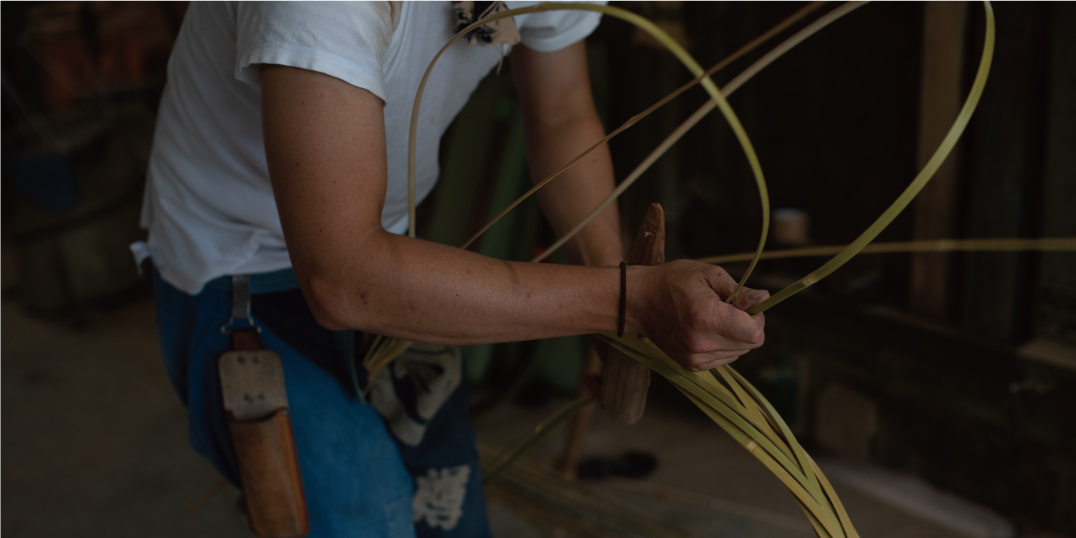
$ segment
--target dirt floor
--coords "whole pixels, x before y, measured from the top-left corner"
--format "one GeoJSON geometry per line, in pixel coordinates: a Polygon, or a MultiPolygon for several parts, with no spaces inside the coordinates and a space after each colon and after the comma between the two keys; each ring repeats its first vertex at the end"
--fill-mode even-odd
{"type": "MultiPolygon", "coordinates": [[[[160,365],[154,329],[152,298],[144,297],[121,307],[92,315],[77,326],[28,317],[16,303],[5,299],[0,306],[2,322],[2,535],[15,538],[250,536],[237,503],[238,493],[230,485],[207,497],[219,478],[206,460],[195,454],[186,441],[186,416],[160,365]]],[[[701,537],[811,537],[809,526],[790,495],[770,473],[701,414],[653,406],[638,426],[623,427],[597,416],[585,449],[588,454],[614,456],[632,448],[657,454],[658,470],[645,480],[615,479],[590,486],[653,518],[701,537]]],[[[862,536],[936,538],[960,535],[836,484],[862,536]]],[[[476,421],[480,445],[497,450],[523,434],[560,403],[555,401],[538,410],[501,406],[476,421]]],[[[491,503],[491,518],[497,537],[568,535],[496,503],[491,503]]],[[[530,453],[530,460],[539,464],[553,460],[562,436],[556,431],[530,453]]]]}

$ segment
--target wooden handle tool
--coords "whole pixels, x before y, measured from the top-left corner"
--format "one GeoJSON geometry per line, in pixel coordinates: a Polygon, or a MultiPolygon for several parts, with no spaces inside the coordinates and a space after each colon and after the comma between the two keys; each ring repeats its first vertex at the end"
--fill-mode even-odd
{"type": "MultiPolygon", "coordinates": [[[[602,375],[601,408],[613,419],[625,424],[634,424],[640,419],[645,409],[647,394],[650,383],[650,370],[646,367],[615,349],[611,349],[603,364],[602,375]]],[[[660,204],[654,203],[648,208],[627,262],[631,265],[659,265],[665,262],[664,246],[665,242],[664,213],[660,204]]]]}

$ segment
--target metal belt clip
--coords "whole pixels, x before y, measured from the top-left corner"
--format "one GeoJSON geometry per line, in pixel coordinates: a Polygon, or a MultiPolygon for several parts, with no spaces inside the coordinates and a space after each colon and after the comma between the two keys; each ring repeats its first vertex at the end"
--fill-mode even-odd
{"type": "Polygon", "coordinates": [[[232,278],[232,306],[231,315],[228,321],[219,328],[223,334],[227,334],[234,328],[233,325],[240,320],[245,320],[248,326],[244,328],[252,328],[261,334],[261,328],[255,324],[251,314],[250,287],[250,275],[234,275],[232,278]]]}

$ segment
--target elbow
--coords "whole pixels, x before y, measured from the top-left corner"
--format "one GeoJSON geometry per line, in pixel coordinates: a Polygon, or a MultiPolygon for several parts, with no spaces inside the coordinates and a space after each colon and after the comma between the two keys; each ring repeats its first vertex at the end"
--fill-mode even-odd
{"type": "MultiPolygon", "coordinates": [[[[318,324],[328,330],[369,330],[377,319],[369,305],[368,293],[361,291],[365,285],[369,285],[369,274],[345,256],[336,255],[329,257],[303,257],[293,258],[293,264],[299,284],[311,313],[318,324]]],[[[363,242],[355,245],[356,249],[363,248],[363,242]]]]}
{"type": "Polygon", "coordinates": [[[319,325],[328,330],[335,331],[350,329],[354,324],[349,322],[350,318],[344,287],[334,278],[319,274],[309,275],[300,281],[304,297],[315,320],[319,325]]]}

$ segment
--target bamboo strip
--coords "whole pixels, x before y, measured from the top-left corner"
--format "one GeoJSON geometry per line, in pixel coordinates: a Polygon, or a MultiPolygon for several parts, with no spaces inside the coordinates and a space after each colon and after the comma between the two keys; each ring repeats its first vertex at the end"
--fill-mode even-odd
{"type": "MultiPolygon", "coordinates": [[[[726,365],[719,373],[730,388],[719,385],[714,378],[686,372],[669,357],[647,341],[604,333],[599,336],[630,356],[670,379],[685,395],[746,448],[785,484],[800,503],[819,536],[858,536],[828,481],[802,448],[769,403],[745,380],[726,365]]],[[[867,246],[914,197],[949,153],[965,127],[979,100],[988,75],[994,42],[994,16],[989,2],[985,2],[987,30],[982,59],[972,89],[958,118],[934,155],[908,188],[871,227],[827,264],[753,309],[752,313],[759,312],[826,276],[867,246]]],[[[752,269],[761,257],[768,228],[768,201],[764,177],[745,132],[712,81],[704,77],[701,82],[734,130],[751,166],[762,200],[764,219],[760,243],[751,262],[752,269]]],[[[560,4],[555,8],[542,4],[530,9],[509,11],[480,22],[486,22],[516,13],[575,8],[602,12],[628,21],[643,29],[665,44],[694,74],[701,75],[702,71],[687,54],[658,29],[644,19],[614,8],[560,4]]],[[[543,422],[531,438],[525,439],[496,462],[493,471],[504,467],[549,428],[548,424],[558,422],[589,402],[582,398],[543,422]]],[[[410,159],[411,208],[413,209],[413,175],[415,123],[423,86],[433,66],[432,62],[420,87],[412,120],[410,159]]],[[[412,213],[411,230],[413,235],[414,220],[412,213]]]]}
{"type": "Polygon", "coordinates": [[[614,346],[631,348],[633,357],[653,368],[664,368],[666,378],[672,376],[695,386],[701,391],[708,394],[707,399],[714,398],[720,405],[714,404],[714,409],[726,409],[737,417],[729,419],[735,421],[744,420],[752,428],[740,427],[744,431],[756,431],[768,441],[756,440],[769,448],[765,443],[770,442],[777,450],[782,451],[781,455],[791,468],[794,457],[792,452],[772,442],[776,437],[776,433],[767,422],[758,415],[750,413],[747,409],[727,388],[723,386],[711,375],[685,371],[671,359],[647,340],[640,339],[636,341],[618,338],[614,346]]]}
{"type": "Polygon", "coordinates": [[[738,441],[786,486],[800,505],[820,538],[825,538],[829,536],[845,538],[846,533],[840,531],[840,524],[804,487],[802,482],[795,479],[766,452],[758,450],[758,445],[738,434],[735,427],[728,423],[723,417],[694,396],[678,386],[677,388],[716,423],[738,441]]]}
{"type": "MultiPolygon", "coordinates": [[[[477,27],[500,19],[523,14],[567,10],[592,11],[626,21],[647,32],[661,43],[696,76],[703,75],[704,71],[688,52],[659,27],[647,19],[631,12],[611,6],[565,2],[561,3],[546,3],[500,12],[474,22],[460,31],[441,48],[431,61],[420,82],[413,107],[409,136],[408,159],[408,183],[409,237],[415,237],[415,179],[416,135],[421,102],[429,76],[440,57],[459,39],[477,27]]],[[[715,101],[732,128],[746,155],[764,200],[764,212],[763,235],[760,247],[764,245],[765,233],[768,229],[768,200],[765,189],[765,182],[757,156],[738,118],[709,77],[704,76],[700,83],[715,101]]]]}
{"type": "MultiPolygon", "coordinates": [[[[747,311],[751,314],[761,313],[794,294],[824,278],[848,261],[878,236],[914,198],[930,180],[952,150],[966,127],[980,99],[989,75],[995,40],[995,22],[992,7],[989,1],[984,1],[986,16],[986,29],[984,46],[978,70],[967,99],[953,125],[931,158],[908,187],[898,198],[873,224],[845,249],[818,269],[747,311]]],[[[757,263],[757,254],[751,264],[757,263]]]]}
{"type": "Polygon", "coordinates": [[[854,528],[846,511],[838,496],[830,483],[816,463],[808,454],[807,458],[814,473],[820,481],[829,499],[835,508],[836,508],[842,524],[846,530],[851,530],[851,538],[859,538],[858,532],[854,528]]]}
{"type": "Polygon", "coordinates": [[[367,375],[370,383],[366,390],[369,391],[373,384],[373,382],[390,363],[409,348],[413,343],[412,341],[402,340],[391,338],[384,338],[380,335],[378,335],[363,361],[363,365],[367,372],[367,375]]]}
{"type": "MultiPolygon", "coordinates": [[[[813,490],[822,488],[816,475],[818,471],[810,466],[810,457],[802,448],[786,423],[763,395],[749,382],[731,367],[721,367],[717,369],[721,375],[741,386],[746,387],[755,401],[761,403],[768,418],[776,424],[785,442],[794,453],[797,461],[808,478],[812,483],[808,486],[813,490]]],[[[837,509],[838,515],[841,509],[837,509]]]]}
{"type": "MultiPolygon", "coordinates": [[[[607,206],[624,192],[685,134],[713,110],[717,103],[710,99],[678,127],[641,162],[616,188],[616,189],[576,226],[532,261],[540,262],[560,248],[580,231],[607,206]]],[[[861,6],[866,2],[849,2],[825,15],[787,39],[732,80],[722,90],[722,94],[728,97],[756,74],[786,52],[826,26],[861,6]]]]}
{"type": "Polygon", "coordinates": [[[603,487],[626,493],[654,499],[660,502],[705,509],[744,518],[763,525],[770,526],[793,533],[798,533],[807,528],[805,522],[798,518],[750,503],[744,503],[717,496],[649,479],[645,481],[625,478],[607,481],[603,487]]]}
{"type": "MultiPolygon", "coordinates": [[[[693,535],[685,530],[676,528],[675,524],[657,518],[618,497],[580,483],[565,480],[529,461],[522,461],[486,487],[489,496],[510,505],[512,509],[532,519],[537,523],[597,538],[613,536],[660,538],[685,538],[693,535]]],[[[480,448],[480,455],[484,456],[487,451],[480,448]]]]}
{"type": "MultiPolygon", "coordinates": [[[[685,371],[662,351],[651,344],[646,351],[640,351],[631,340],[617,337],[614,333],[598,333],[599,337],[643,363],[698,399],[706,403],[707,407],[721,415],[727,423],[731,423],[736,430],[748,436],[755,446],[763,448],[786,472],[795,477],[795,481],[800,484],[808,482],[802,469],[777,446],[773,439],[766,436],[751,421],[748,417],[722,402],[719,396],[704,389],[693,377],[700,374],[685,371]]],[[[725,397],[732,396],[725,390],[725,397]]]]}
{"type": "MultiPolygon", "coordinates": [[[[460,247],[465,249],[506,214],[588,154],[663,106],[681,94],[699,83],[706,77],[714,74],[801,19],[821,6],[825,2],[812,2],[722,60],[691,81],[683,85],[643,111],[634,116],[555,172],[538,183],[499,213],[479,230],[460,247]]],[[[558,245],[531,261],[538,262],[557,249],[558,245]]],[[[594,216],[606,206],[602,205],[594,212],[594,216]]],[[[583,221],[585,225],[593,216],[583,221]]],[[[568,237],[575,234],[569,232],[568,237]]]]}
{"type": "Polygon", "coordinates": [[[594,402],[589,396],[584,395],[561,407],[551,415],[535,426],[531,433],[515,443],[503,452],[492,462],[486,468],[483,473],[483,483],[487,483],[498,475],[531,447],[563,421],[594,402]]]}
{"type": "MultiPolygon", "coordinates": [[[[860,254],[903,253],[919,252],[990,251],[1002,252],[1023,251],[1062,252],[1076,251],[1076,236],[1067,238],[1034,238],[1030,239],[1014,238],[984,239],[949,239],[896,242],[874,242],[861,249],[860,254]]],[[[832,245],[769,251],[762,254],[762,260],[834,255],[844,250],[850,245],[832,245]]],[[[754,255],[753,251],[740,253],[707,257],[696,260],[704,263],[715,264],[749,261],[754,255]]]]}

